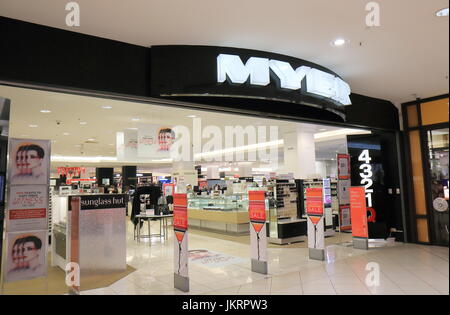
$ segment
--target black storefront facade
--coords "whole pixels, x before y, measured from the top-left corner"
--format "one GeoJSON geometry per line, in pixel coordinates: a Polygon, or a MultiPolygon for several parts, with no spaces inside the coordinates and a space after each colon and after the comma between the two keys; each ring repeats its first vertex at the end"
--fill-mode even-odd
{"type": "MultiPolygon", "coordinates": [[[[353,128],[371,129],[372,134],[366,137],[360,136],[348,140],[355,145],[349,151],[355,159],[361,150],[368,149],[373,150],[372,158],[379,171],[374,177],[374,188],[379,207],[384,208],[380,212],[379,219],[383,226],[372,227],[375,236],[386,235],[391,227],[403,232],[397,234],[397,240],[408,242],[407,207],[405,194],[401,136],[398,111],[391,102],[352,93],[348,96],[352,104],[344,106],[345,98],[345,82],[335,73],[318,65],[299,59],[271,53],[245,49],[203,46],[155,46],[148,48],[0,17],[1,52],[0,65],[0,84],[10,86],[153,104],[269,118],[353,128]],[[238,56],[244,65],[252,58],[257,61],[278,62],[289,65],[294,69],[314,69],[318,74],[330,79],[340,92],[336,92],[337,97],[333,98],[310,92],[305,85],[307,77],[299,81],[301,88],[283,87],[283,74],[277,73],[272,66],[264,71],[255,84],[251,79],[244,82],[226,76],[224,83],[218,80],[217,55],[238,56]]],[[[4,201],[1,206],[0,219],[3,219],[4,201]]],[[[2,151],[2,166],[7,156],[2,151]]],[[[354,185],[360,185],[356,175],[354,185]]]]}

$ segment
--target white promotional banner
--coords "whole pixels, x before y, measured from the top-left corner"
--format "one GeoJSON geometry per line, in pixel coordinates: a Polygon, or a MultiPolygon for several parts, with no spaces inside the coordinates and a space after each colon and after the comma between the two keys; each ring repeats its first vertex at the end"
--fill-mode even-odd
{"type": "Polygon", "coordinates": [[[17,185],[10,188],[8,199],[7,228],[8,232],[38,230],[45,230],[48,226],[47,214],[48,198],[48,189],[47,185],[17,185]]]}
{"type": "Polygon", "coordinates": [[[6,233],[6,251],[7,255],[5,270],[5,282],[11,282],[31,279],[47,276],[47,247],[48,233],[45,229],[44,231],[14,232],[6,233]]]}
{"type": "Polygon", "coordinates": [[[135,159],[137,158],[138,138],[138,132],[135,130],[128,130],[128,129],[124,131],[124,158],[127,159],[135,159]]]}
{"type": "Polygon", "coordinates": [[[137,154],[139,158],[152,158],[157,159],[166,158],[170,158],[170,150],[172,145],[175,140],[175,133],[171,126],[164,126],[152,124],[138,124],[138,141],[137,154]]]}
{"type": "Polygon", "coordinates": [[[251,258],[255,260],[260,261],[267,262],[267,237],[266,232],[267,234],[266,224],[256,223],[250,223],[250,227],[251,249],[251,258]]]}
{"type": "Polygon", "coordinates": [[[9,185],[48,185],[49,181],[50,146],[50,142],[46,140],[16,139],[9,139],[10,146],[9,149],[10,158],[9,163],[9,185]]]}
{"type": "Polygon", "coordinates": [[[348,180],[339,180],[337,186],[338,191],[338,195],[339,205],[346,205],[350,204],[350,196],[349,189],[351,186],[351,181],[350,179],[348,180]]]}
{"type": "Polygon", "coordinates": [[[50,140],[20,139],[9,139],[9,159],[8,166],[9,172],[7,192],[8,200],[6,212],[6,252],[5,263],[2,267],[5,275],[4,281],[9,282],[24,280],[45,276],[47,272],[48,219],[48,208],[50,153],[50,140]]]}
{"type": "Polygon", "coordinates": [[[324,217],[314,216],[308,216],[307,226],[308,230],[308,248],[313,249],[324,250],[325,246],[324,235],[324,217]]]}
{"type": "Polygon", "coordinates": [[[178,236],[175,238],[174,249],[174,273],[182,277],[188,278],[188,254],[189,256],[188,247],[188,231],[182,232],[182,236],[178,236]]]}

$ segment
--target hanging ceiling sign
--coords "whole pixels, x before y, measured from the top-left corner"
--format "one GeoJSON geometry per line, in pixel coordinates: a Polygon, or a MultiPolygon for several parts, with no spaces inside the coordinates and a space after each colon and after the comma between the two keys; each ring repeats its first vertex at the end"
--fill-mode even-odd
{"type": "MultiPolygon", "coordinates": [[[[204,46],[174,46],[152,46],[151,51],[150,67],[151,79],[151,95],[157,97],[169,97],[183,100],[199,102],[203,101],[209,104],[225,106],[234,100],[238,99],[242,102],[252,103],[252,99],[261,102],[284,102],[286,107],[299,111],[307,105],[306,111],[325,110],[333,113],[345,120],[345,112],[344,107],[351,104],[350,96],[351,92],[350,86],[335,73],[319,65],[304,60],[283,55],[260,51],[226,47],[204,46]]],[[[272,108],[278,113],[283,109],[277,104],[272,108]]]]}

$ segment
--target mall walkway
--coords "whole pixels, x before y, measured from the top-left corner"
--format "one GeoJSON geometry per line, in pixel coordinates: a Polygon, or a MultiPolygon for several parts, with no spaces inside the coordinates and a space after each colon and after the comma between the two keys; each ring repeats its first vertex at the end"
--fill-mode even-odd
{"type": "MultiPolygon", "coordinates": [[[[190,259],[189,270],[191,290],[188,294],[215,294],[258,295],[281,294],[291,295],[324,294],[330,295],[341,294],[397,294],[401,295],[412,294],[449,295],[449,249],[445,247],[426,246],[400,243],[393,246],[373,248],[367,251],[357,250],[345,245],[332,245],[327,248],[327,262],[309,261],[307,248],[268,248],[270,274],[266,276],[250,272],[249,249],[247,244],[220,239],[220,235],[213,237],[191,230],[189,236],[189,250],[207,250],[214,258],[194,261],[190,259]],[[378,263],[380,274],[378,286],[367,286],[366,277],[370,271],[365,271],[368,263],[378,263]]],[[[81,294],[170,294],[187,294],[173,288],[173,236],[164,242],[153,237],[151,246],[146,242],[136,243],[133,239],[132,228],[129,224],[127,263],[138,270],[106,288],[86,291],[81,294]]]]}

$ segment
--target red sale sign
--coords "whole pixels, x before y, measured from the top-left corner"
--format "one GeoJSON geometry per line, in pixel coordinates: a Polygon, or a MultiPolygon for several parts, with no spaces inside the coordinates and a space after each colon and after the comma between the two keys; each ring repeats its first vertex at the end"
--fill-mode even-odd
{"type": "Polygon", "coordinates": [[[309,215],[323,215],[324,211],[323,198],[323,189],[321,188],[307,188],[306,191],[306,213],[309,215]]]}
{"type": "Polygon", "coordinates": [[[173,197],[173,225],[175,229],[180,230],[187,230],[188,228],[188,223],[187,200],[187,195],[185,194],[174,194],[173,197]]]}
{"type": "Polygon", "coordinates": [[[368,228],[367,215],[366,200],[365,187],[361,186],[362,187],[350,187],[350,207],[352,227],[352,235],[355,237],[368,238],[368,228]]]}
{"type": "Polygon", "coordinates": [[[250,191],[248,192],[249,198],[249,212],[250,220],[253,221],[260,221],[264,222],[266,221],[265,200],[265,192],[263,191],[250,191]]]}

